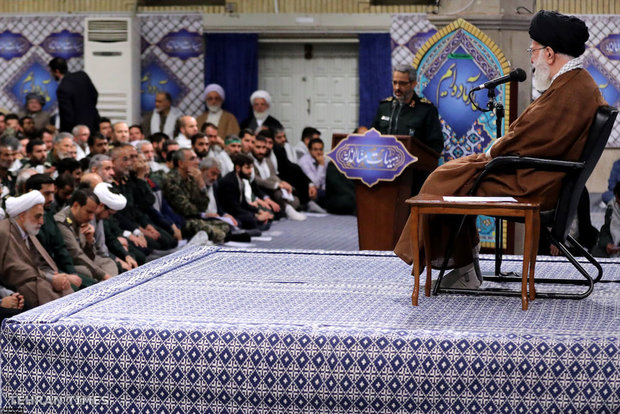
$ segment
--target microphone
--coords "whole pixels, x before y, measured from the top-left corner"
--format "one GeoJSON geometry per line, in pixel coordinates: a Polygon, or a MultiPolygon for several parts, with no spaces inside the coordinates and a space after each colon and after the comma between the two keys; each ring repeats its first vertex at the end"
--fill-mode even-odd
{"type": "Polygon", "coordinates": [[[524,81],[527,77],[526,72],[520,68],[516,68],[507,75],[493,79],[473,88],[470,92],[477,91],[483,89],[493,89],[498,86],[507,82],[516,81],[520,82],[524,81]]]}
{"type": "Polygon", "coordinates": [[[391,134],[393,129],[393,123],[395,110],[397,106],[399,103],[397,99],[394,99],[392,102],[392,108],[389,125],[388,126],[388,134],[391,134]]]}

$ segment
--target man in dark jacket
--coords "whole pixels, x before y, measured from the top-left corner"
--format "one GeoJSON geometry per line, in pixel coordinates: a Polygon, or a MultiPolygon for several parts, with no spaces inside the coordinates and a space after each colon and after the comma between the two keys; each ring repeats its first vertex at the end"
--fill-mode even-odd
{"type": "Polygon", "coordinates": [[[74,126],[79,124],[83,124],[89,127],[90,131],[98,131],[99,127],[99,114],[96,107],[98,97],[98,93],[90,78],[85,72],[81,71],[69,73],[66,61],[60,57],[56,57],[49,62],[50,71],[52,75],[58,83],[56,94],[58,103],[60,119],[60,132],[71,132],[74,126]]]}

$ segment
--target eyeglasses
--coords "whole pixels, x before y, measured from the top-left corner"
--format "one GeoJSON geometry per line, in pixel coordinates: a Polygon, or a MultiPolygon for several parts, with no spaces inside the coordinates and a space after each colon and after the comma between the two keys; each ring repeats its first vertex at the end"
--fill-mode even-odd
{"type": "Polygon", "coordinates": [[[544,47],[536,48],[530,48],[526,49],[526,52],[529,53],[530,57],[532,56],[534,51],[545,49],[546,49],[546,46],[542,46],[544,47]]]}
{"type": "Polygon", "coordinates": [[[401,81],[393,80],[392,82],[394,86],[398,85],[399,86],[406,86],[412,82],[410,81],[401,81]]]}

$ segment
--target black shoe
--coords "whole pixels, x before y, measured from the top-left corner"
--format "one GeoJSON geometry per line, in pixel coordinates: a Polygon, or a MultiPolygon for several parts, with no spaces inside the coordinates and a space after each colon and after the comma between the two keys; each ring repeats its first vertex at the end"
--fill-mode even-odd
{"type": "Polygon", "coordinates": [[[252,237],[258,237],[262,235],[262,232],[258,229],[246,229],[245,232],[249,234],[252,237]]]}
{"type": "Polygon", "coordinates": [[[247,243],[251,242],[251,235],[244,231],[240,231],[242,232],[230,232],[226,235],[225,242],[231,241],[238,242],[242,242],[247,243]]]}

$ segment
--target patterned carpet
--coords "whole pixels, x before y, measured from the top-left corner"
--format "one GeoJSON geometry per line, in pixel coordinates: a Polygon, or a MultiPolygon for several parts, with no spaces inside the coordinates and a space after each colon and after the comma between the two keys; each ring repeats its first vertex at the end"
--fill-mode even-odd
{"type": "MultiPolygon", "coordinates": [[[[84,412],[84,397],[93,412],[378,412],[618,412],[620,389],[620,283],[598,284],[593,295],[583,301],[535,300],[527,312],[521,311],[519,298],[471,297],[453,294],[421,299],[419,307],[411,307],[411,269],[391,253],[306,251],[191,247],[106,282],[22,314],[4,324],[0,338],[2,350],[2,394],[9,397],[9,406],[37,412],[84,412]],[[19,405],[18,397],[62,398],[51,404],[19,405]]],[[[569,267],[554,259],[543,259],[537,269],[540,277],[569,273],[569,267]]],[[[619,264],[605,260],[605,279],[620,280],[619,264]]],[[[507,257],[506,268],[519,267],[519,257],[507,257]]],[[[492,263],[486,255],[482,261],[482,269],[491,269],[492,263]]]]}
{"type": "Polygon", "coordinates": [[[309,214],[307,220],[301,222],[284,219],[273,223],[272,228],[261,236],[272,239],[268,241],[253,239],[251,247],[274,249],[314,249],[348,251],[358,251],[357,218],[354,216],[324,215],[313,215],[309,214]]]}

